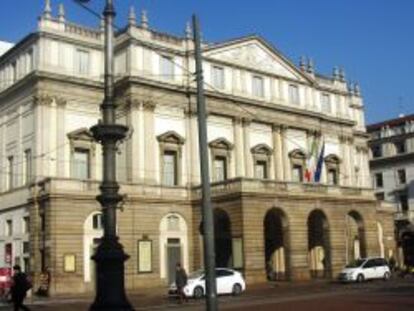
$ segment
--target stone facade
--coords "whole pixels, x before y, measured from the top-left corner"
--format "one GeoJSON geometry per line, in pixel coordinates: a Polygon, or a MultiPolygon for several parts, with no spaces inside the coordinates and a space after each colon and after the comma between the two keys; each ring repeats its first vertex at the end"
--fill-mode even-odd
{"type": "MultiPolygon", "coordinates": [[[[362,99],[358,85],[347,86],[343,70],[335,69],[332,78],[316,74],[312,62],[302,62],[298,68],[262,38],[251,36],[216,44],[204,44],[203,49],[208,117],[208,139],[215,225],[217,265],[233,267],[244,272],[248,283],[264,281],[268,278],[300,280],[316,277],[334,277],[346,262],[360,256],[383,255],[394,249],[392,213],[374,197],[369,178],[367,136],[365,131],[362,99]],[[314,170],[324,144],[321,180],[315,183],[304,170],[308,168],[314,170]]],[[[58,18],[53,18],[48,6],[39,21],[38,31],[19,42],[0,59],[0,155],[2,170],[0,185],[0,234],[0,250],[11,240],[18,245],[24,242],[7,229],[12,218],[14,223],[24,216],[30,216],[30,232],[24,238],[30,242],[30,268],[37,283],[40,271],[48,268],[52,274],[51,294],[92,292],[94,288],[94,263],[89,259],[102,232],[99,204],[95,201],[102,172],[101,147],[91,139],[89,130],[100,118],[99,107],[103,98],[103,32],[67,22],[61,8],[58,18]]],[[[200,230],[200,184],[193,49],[191,30],[187,27],[185,37],[172,36],[149,29],[146,15],[138,26],[131,12],[128,26],[116,35],[116,55],[118,122],[129,126],[131,132],[120,146],[117,159],[118,176],[125,199],[118,216],[118,233],[126,251],[131,257],[126,264],[127,289],[165,285],[171,277],[171,267],[179,259],[189,271],[201,268],[203,260],[200,230]]],[[[10,259],[2,265],[22,262],[18,255],[20,246],[14,246],[10,259]]]]}

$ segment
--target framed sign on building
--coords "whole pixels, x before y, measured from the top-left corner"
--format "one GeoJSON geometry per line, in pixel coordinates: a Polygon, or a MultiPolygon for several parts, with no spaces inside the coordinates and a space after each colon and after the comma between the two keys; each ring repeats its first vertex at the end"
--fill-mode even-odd
{"type": "Polygon", "coordinates": [[[74,254],[67,254],[65,255],[64,256],[64,272],[75,272],[76,270],[76,255],[74,254]]]}
{"type": "Polygon", "coordinates": [[[150,240],[139,240],[138,243],[138,273],[148,273],[152,272],[152,241],[150,240]]]}

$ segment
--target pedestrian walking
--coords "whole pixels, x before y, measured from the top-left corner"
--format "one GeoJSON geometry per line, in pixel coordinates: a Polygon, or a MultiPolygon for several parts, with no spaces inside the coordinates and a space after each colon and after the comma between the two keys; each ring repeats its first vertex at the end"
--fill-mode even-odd
{"type": "Polygon", "coordinates": [[[186,301],[188,301],[188,299],[184,292],[184,288],[187,284],[187,275],[185,269],[180,265],[182,264],[178,263],[176,265],[176,270],[175,281],[179,298],[180,303],[183,303],[184,299],[186,301]]]}
{"type": "Polygon", "coordinates": [[[28,307],[23,304],[27,291],[31,288],[31,284],[28,279],[25,273],[21,272],[21,268],[19,265],[15,265],[13,268],[14,273],[12,279],[11,289],[10,289],[12,300],[14,307],[14,311],[22,310],[31,311],[28,307]]]}

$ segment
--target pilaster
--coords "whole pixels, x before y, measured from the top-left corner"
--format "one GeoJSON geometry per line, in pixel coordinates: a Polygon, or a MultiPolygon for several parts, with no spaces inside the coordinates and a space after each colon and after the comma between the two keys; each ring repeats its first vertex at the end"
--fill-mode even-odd
{"type": "Polygon", "coordinates": [[[145,150],[144,171],[144,178],[146,183],[154,184],[157,180],[157,176],[159,176],[156,171],[155,161],[154,157],[156,145],[155,147],[155,131],[154,116],[154,112],[156,105],[153,101],[143,101],[144,126],[144,146],[145,150]]]}
{"type": "Polygon", "coordinates": [[[248,177],[252,178],[254,177],[253,170],[253,163],[252,156],[250,150],[250,134],[249,130],[251,122],[251,119],[247,118],[243,118],[242,120],[243,134],[243,139],[244,145],[243,143],[244,149],[244,164],[245,176],[248,177]]]}
{"type": "Polygon", "coordinates": [[[283,181],[284,177],[283,153],[282,134],[282,129],[280,125],[276,124],[274,124],[272,128],[273,140],[274,149],[273,152],[273,159],[275,175],[277,181],[283,181]]]}
{"type": "Polygon", "coordinates": [[[242,119],[236,116],[233,120],[234,129],[235,145],[235,155],[236,173],[236,177],[241,177],[245,176],[245,162],[244,151],[243,130],[242,119]]]}

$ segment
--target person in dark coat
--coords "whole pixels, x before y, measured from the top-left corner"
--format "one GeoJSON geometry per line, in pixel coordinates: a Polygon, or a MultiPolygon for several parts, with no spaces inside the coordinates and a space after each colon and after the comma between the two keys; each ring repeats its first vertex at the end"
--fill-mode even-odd
{"type": "Polygon", "coordinates": [[[12,300],[14,307],[14,311],[23,310],[30,311],[30,309],[26,306],[23,303],[26,296],[26,292],[31,288],[29,280],[27,278],[26,274],[21,271],[21,268],[18,264],[13,267],[14,274],[12,278],[12,283],[10,291],[12,300]]]}
{"type": "Polygon", "coordinates": [[[176,269],[175,282],[177,289],[177,291],[179,298],[181,304],[184,300],[188,301],[188,299],[185,294],[184,292],[184,288],[187,284],[187,275],[185,269],[180,265],[182,264],[178,263],[176,265],[176,269]]]}

